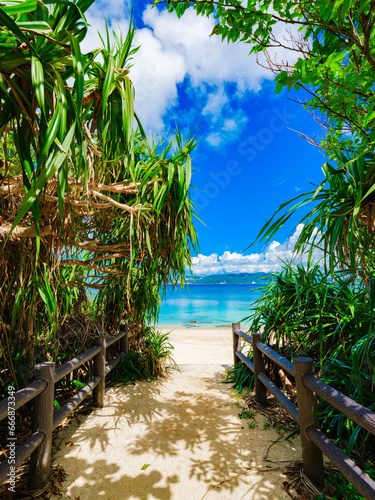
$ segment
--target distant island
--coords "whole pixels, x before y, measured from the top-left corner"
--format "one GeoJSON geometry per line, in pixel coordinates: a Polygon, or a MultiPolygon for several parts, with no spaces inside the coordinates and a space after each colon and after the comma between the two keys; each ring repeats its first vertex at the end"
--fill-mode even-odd
{"type": "Polygon", "coordinates": [[[231,273],[225,274],[204,276],[202,277],[196,276],[195,279],[191,278],[187,278],[188,284],[252,284],[263,285],[267,283],[267,273],[259,272],[255,273],[231,273]]]}

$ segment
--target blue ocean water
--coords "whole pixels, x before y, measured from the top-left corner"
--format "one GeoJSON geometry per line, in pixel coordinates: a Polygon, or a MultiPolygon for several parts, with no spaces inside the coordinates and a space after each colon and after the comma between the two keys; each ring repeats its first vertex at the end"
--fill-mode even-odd
{"type": "Polygon", "coordinates": [[[260,285],[249,285],[228,284],[214,285],[193,284],[186,288],[172,290],[172,287],[168,286],[166,294],[161,306],[159,321],[159,326],[181,326],[200,327],[229,326],[234,322],[239,322],[251,314],[251,304],[261,296],[260,285]],[[195,324],[190,322],[195,320],[195,324]]]}

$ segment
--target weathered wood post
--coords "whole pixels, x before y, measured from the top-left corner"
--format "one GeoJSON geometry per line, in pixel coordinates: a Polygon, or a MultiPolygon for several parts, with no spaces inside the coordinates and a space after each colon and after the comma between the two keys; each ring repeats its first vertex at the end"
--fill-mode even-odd
{"type": "Polygon", "coordinates": [[[33,432],[42,432],[45,436],[43,441],[31,455],[30,464],[30,473],[29,486],[30,490],[43,488],[49,477],[51,464],[52,435],[54,400],[55,366],[55,362],[44,362],[39,364],[35,365],[34,371],[35,379],[42,379],[46,381],[47,385],[44,391],[39,394],[33,401],[32,418],[32,428],[33,432]]]}
{"type": "Polygon", "coordinates": [[[319,427],[318,410],[318,404],[317,397],[314,392],[304,386],[303,381],[303,375],[307,373],[313,373],[313,360],[308,357],[295,357],[294,361],[295,377],[297,393],[297,400],[299,416],[300,435],[302,446],[302,450],[304,469],[305,473],[309,478],[318,488],[322,489],[325,483],[323,461],[323,456],[321,450],[307,437],[306,430],[308,427],[313,425],[319,427]]]}
{"type": "Polygon", "coordinates": [[[124,323],[120,325],[120,331],[125,331],[126,333],[120,340],[120,352],[124,352],[122,353],[128,354],[129,350],[128,337],[128,324],[126,323],[124,323]]]}
{"type": "Polygon", "coordinates": [[[98,385],[94,388],[93,395],[93,402],[100,407],[103,407],[104,403],[105,387],[105,378],[106,356],[106,336],[96,336],[95,339],[95,345],[99,345],[103,348],[99,353],[94,356],[94,375],[97,376],[98,375],[102,378],[98,385]]]}
{"type": "Polygon", "coordinates": [[[261,372],[265,373],[264,355],[257,347],[257,343],[262,341],[262,333],[253,333],[252,336],[253,356],[254,372],[255,398],[263,407],[267,407],[267,389],[258,378],[258,374],[261,372]]]}
{"type": "Polygon", "coordinates": [[[239,336],[235,333],[235,330],[240,330],[240,323],[232,323],[233,346],[233,350],[234,362],[235,365],[238,361],[238,358],[236,354],[237,349],[238,350],[241,350],[241,340],[239,336]]]}

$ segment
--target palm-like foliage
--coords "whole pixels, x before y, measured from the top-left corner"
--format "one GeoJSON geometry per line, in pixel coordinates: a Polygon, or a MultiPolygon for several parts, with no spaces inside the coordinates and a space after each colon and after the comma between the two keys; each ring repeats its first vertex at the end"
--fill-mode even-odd
{"type": "MultiPolygon", "coordinates": [[[[374,373],[375,364],[374,353],[375,331],[373,323],[373,292],[366,289],[361,282],[352,283],[352,277],[344,273],[336,273],[334,281],[324,273],[317,264],[306,268],[302,266],[294,267],[290,264],[285,264],[273,276],[263,295],[252,307],[250,331],[258,331],[263,326],[269,345],[290,359],[298,355],[312,357],[320,371],[320,378],[330,385],[371,409],[375,409],[375,400],[373,388],[375,382],[374,373]]],[[[334,436],[346,440],[346,447],[349,454],[355,446],[362,453],[366,444],[366,451],[372,453],[375,448],[375,442],[368,434],[341,413],[325,402],[320,401],[320,415],[322,423],[334,436]]]]}
{"type": "Polygon", "coordinates": [[[293,214],[304,206],[312,206],[310,211],[299,221],[305,224],[295,248],[297,252],[313,251],[315,247],[322,248],[333,275],[336,266],[348,268],[354,277],[361,273],[367,284],[374,271],[375,249],[374,245],[375,211],[375,158],[373,153],[368,151],[353,159],[348,159],[337,152],[336,156],[338,167],[334,167],[326,162],[323,166],[324,180],[315,191],[304,193],[281,205],[278,210],[262,229],[258,237],[262,240],[269,241],[280,228],[293,214]],[[275,216],[281,212],[281,216],[274,220],[275,216]]]}
{"type": "Polygon", "coordinates": [[[1,140],[0,184],[1,300],[0,321],[2,348],[9,352],[27,349],[29,361],[33,358],[33,346],[40,335],[56,333],[59,324],[67,314],[76,312],[85,297],[85,286],[99,290],[97,314],[106,317],[105,325],[110,330],[116,329],[122,317],[139,320],[156,316],[158,311],[158,290],[161,285],[184,279],[185,266],[190,264],[190,249],[198,245],[192,220],[193,208],[189,194],[191,174],[190,154],[196,143],[192,136],[183,141],[178,131],[170,143],[154,143],[149,141],[134,111],[134,89],[130,77],[131,59],[136,50],[132,46],[135,29],[131,25],[126,37],[106,32],[103,47],[82,55],[80,44],[88,30],[84,14],[94,0],[5,1],[0,9],[0,129],[1,140]]]}

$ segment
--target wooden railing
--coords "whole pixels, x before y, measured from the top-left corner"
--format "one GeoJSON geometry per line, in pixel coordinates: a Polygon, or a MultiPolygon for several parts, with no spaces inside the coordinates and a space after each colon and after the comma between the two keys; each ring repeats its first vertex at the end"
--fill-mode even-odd
{"type": "MultiPolygon", "coordinates": [[[[93,403],[100,407],[104,405],[105,378],[128,352],[128,325],[122,325],[120,333],[114,337],[99,336],[95,338],[95,344],[92,348],[57,368],[55,371],[55,362],[44,362],[36,365],[34,369],[35,381],[0,402],[0,421],[8,416],[9,410],[15,411],[33,400],[32,417],[32,434],[19,446],[15,450],[14,456],[3,461],[0,465],[0,485],[4,483],[25,460],[31,455],[29,489],[41,489],[48,479],[50,471],[52,444],[52,433],[71,412],[93,391],[93,403]],[[59,409],[54,414],[54,403],[55,383],[68,375],[90,359],[94,360],[94,377],[59,409]],[[108,365],[106,361],[107,348],[117,342],[119,343],[119,353],[108,365]]],[[[15,437],[10,437],[7,444],[15,442],[15,437]]],[[[13,429],[10,434],[14,435],[13,429]]]]}
{"type": "Polygon", "coordinates": [[[318,407],[318,396],[322,398],[359,425],[371,433],[375,435],[375,413],[315,377],[313,373],[313,359],[306,357],[295,357],[292,363],[262,342],[262,334],[254,333],[250,336],[241,331],[239,323],[232,323],[234,364],[241,360],[254,374],[255,398],[263,406],[267,405],[267,389],[299,425],[302,448],[302,455],[304,472],[318,488],[322,488],[324,483],[323,452],[337,468],[354,486],[363,497],[368,500],[375,500],[375,482],[335,445],[319,428],[318,407]],[[295,379],[298,409],[284,394],[265,374],[264,354],[295,379]],[[253,346],[253,363],[242,352],[242,339],[253,346]]]}

